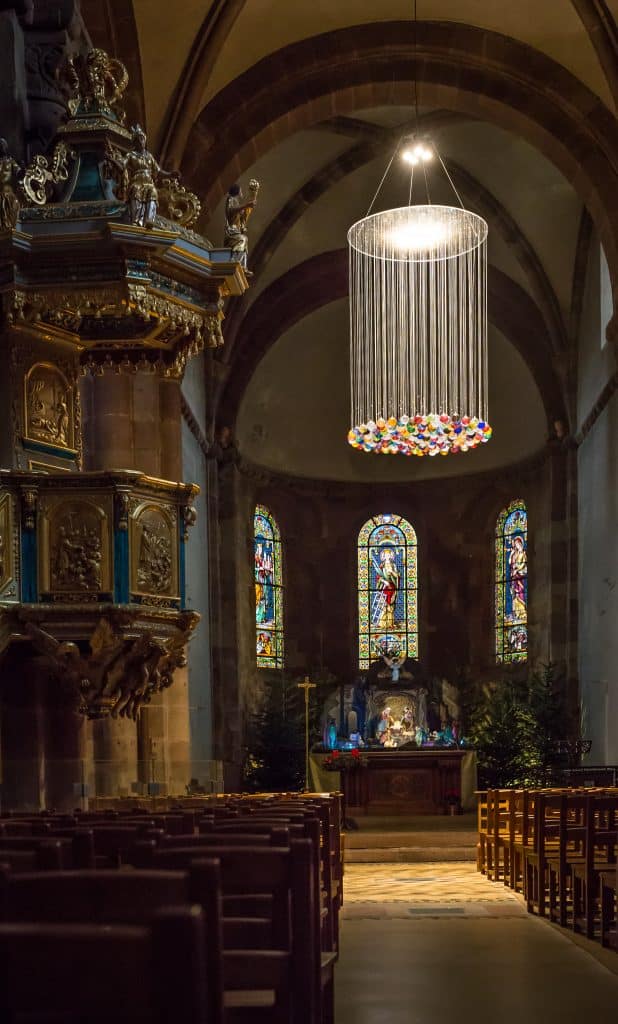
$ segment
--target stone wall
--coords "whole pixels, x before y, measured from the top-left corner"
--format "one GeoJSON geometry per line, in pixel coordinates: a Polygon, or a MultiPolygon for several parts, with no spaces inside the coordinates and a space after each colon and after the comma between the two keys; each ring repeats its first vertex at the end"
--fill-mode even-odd
{"type": "Polygon", "coordinates": [[[556,501],[556,493],[564,489],[568,449],[554,442],[532,460],[500,472],[459,479],[378,486],[320,483],[280,477],[230,462],[218,475],[225,480],[218,551],[223,579],[216,607],[220,635],[219,666],[214,679],[223,720],[217,726],[226,760],[232,764],[241,754],[245,714],[261,690],[261,674],[254,664],[254,593],[252,583],[252,514],[256,501],[265,504],[279,522],[283,544],[285,597],[286,670],[300,674],[323,666],[345,681],[352,681],[357,671],[356,539],[359,529],[372,514],[389,511],[401,514],[413,524],[419,540],[419,655],[427,672],[453,677],[465,665],[476,677],[491,679],[504,672],[494,664],[493,535],[497,514],[511,499],[524,498],[529,510],[530,662],[565,661],[564,625],[568,603],[566,584],[553,593],[551,575],[560,573],[561,535],[564,530],[564,500],[556,501]]]}
{"type": "Polygon", "coordinates": [[[616,360],[615,349],[605,336],[605,329],[613,311],[606,290],[602,286],[604,268],[598,238],[592,236],[579,341],[578,391],[577,400],[578,435],[579,611],[579,673],[585,735],[593,740],[588,762],[618,764],[618,543],[616,537],[618,518],[618,396],[615,389],[616,360]]]}

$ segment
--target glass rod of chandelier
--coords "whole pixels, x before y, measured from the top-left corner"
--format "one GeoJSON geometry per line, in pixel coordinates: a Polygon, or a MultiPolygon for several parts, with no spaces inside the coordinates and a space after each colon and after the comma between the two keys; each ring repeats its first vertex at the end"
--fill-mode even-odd
{"type": "Polygon", "coordinates": [[[487,421],[487,224],[481,217],[465,209],[435,205],[413,205],[369,215],[349,228],[352,427],[348,435],[349,444],[364,451],[421,456],[465,452],[489,440],[492,431],[487,421]]]}

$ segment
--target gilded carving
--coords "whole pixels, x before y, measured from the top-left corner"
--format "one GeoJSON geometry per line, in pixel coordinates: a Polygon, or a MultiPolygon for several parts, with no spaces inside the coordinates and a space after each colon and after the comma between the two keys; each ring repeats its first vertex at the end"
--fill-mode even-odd
{"type": "Polygon", "coordinates": [[[45,363],[36,363],[29,371],[25,380],[26,397],[25,408],[25,431],[28,438],[63,448],[73,448],[73,425],[72,390],[65,376],[55,366],[45,363]]]}
{"type": "Polygon", "coordinates": [[[69,595],[77,595],[77,600],[88,600],[87,595],[93,595],[93,600],[102,591],[110,591],[110,581],[108,515],[94,500],[81,499],[54,501],[44,505],[44,526],[39,537],[41,574],[41,591],[62,595],[64,600],[70,600],[69,595]]]}
{"type": "Polygon", "coordinates": [[[170,177],[159,189],[159,201],[161,210],[164,215],[176,224],[187,227],[194,223],[201,211],[201,203],[197,196],[181,184],[178,177],[170,177]]]}
{"type": "Polygon", "coordinates": [[[11,511],[11,499],[9,494],[5,493],[0,499],[0,591],[4,589],[13,577],[12,556],[12,534],[11,511]]]}
{"type": "Polygon", "coordinates": [[[183,537],[184,541],[188,540],[189,534],[189,529],[194,526],[197,520],[197,511],[194,505],[184,505],[181,511],[184,528],[183,537]]]}
{"type": "MultiPolygon", "coordinates": [[[[154,227],[159,203],[158,185],[168,184],[168,192],[180,189],[179,172],[167,172],[161,168],[153,155],[147,148],[145,132],[139,124],[132,127],[131,138],[133,147],[126,155],[108,141],[107,154],[108,173],[117,180],[117,196],[128,204],[131,223],[140,227],[154,227]]],[[[192,206],[199,202],[191,193],[187,193],[187,200],[190,195],[194,203],[184,202],[181,213],[190,217],[192,206]]]]}
{"type": "Polygon", "coordinates": [[[176,539],[171,516],[159,506],[147,504],[136,513],[132,521],[132,588],[136,593],[162,597],[175,595],[177,590],[176,577],[176,539]]]}
{"type": "Polygon", "coordinates": [[[24,486],[20,488],[22,511],[22,517],[23,525],[25,530],[34,530],[36,523],[38,499],[38,490],[34,487],[24,486]]]}
{"type": "Polygon", "coordinates": [[[59,84],[69,97],[68,104],[70,113],[95,113],[112,114],[123,124],[126,115],[120,106],[120,101],[128,83],[128,73],[122,61],[109,56],[102,48],[94,48],[85,54],[67,58],[59,67],[57,75],[59,84]]]}
{"type": "Polygon", "coordinates": [[[119,491],[116,495],[116,518],[118,530],[127,531],[129,522],[130,498],[128,491],[119,491]]]}
{"type": "Polygon", "coordinates": [[[46,205],[49,197],[51,186],[67,182],[69,174],[69,161],[74,157],[74,153],[65,142],[58,142],[54,149],[50,163],[44,155],[36,155],[26,168],[20,185],[26,201],[38,206],[46,205]]]}
{"type": "Polygon", "coordinates": [[[256,205],[260,185],[256,179],[251,179],[249,186],[249,199],[245,202],[240,184],[231,185],[226,199],[225,214],[224,247],[230,249],[234,256],[245,270],[247,269],[248,249],[248,236],[247,223],[256,205]]]}
{"type": "Polygon", "coordinates": [[[6,139],[0,138],[0,231],[9,231],[15,228],[19,218],[20,204],[16,191],[18,179],[21,169],[16,160],[9,153],[6,139]]]}

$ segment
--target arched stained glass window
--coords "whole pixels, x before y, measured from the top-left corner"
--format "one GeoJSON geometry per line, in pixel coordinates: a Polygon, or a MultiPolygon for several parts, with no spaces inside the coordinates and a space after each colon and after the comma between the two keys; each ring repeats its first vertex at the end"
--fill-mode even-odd
{"type": "Polygon", "coordinates": [[[417,567],[417,540],[413,526],[401,517],[393,514],[382,514],[374,516],[363,525],[358,537],[359,666],[362,670],[387,651],[391,654],[404,654],[411,658],[418,658],[417,567]]]}
{"type": "Polygon", "coordinates": [[[524,662],[527,658],[528,640],[527,629],[528,580],[527,569],[527,512],[525,503],[519,499],[510,503],[497,518],[495,545],[495,599],[496,659],[498,663],[524,662]]]}
{"type": "Polygon", "coordinates": [[[257,666],[279,668],[284,665],[283,611],[282,560],[282,548],[279,528],[274,518],[267,508],[258,504],[254,514],[254,568],[256,611],[256,650],[257,666]]]}

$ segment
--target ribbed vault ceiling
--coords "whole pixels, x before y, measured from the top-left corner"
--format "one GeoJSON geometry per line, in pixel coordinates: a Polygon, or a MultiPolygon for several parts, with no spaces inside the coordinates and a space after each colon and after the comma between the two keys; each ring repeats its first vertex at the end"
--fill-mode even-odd
{"type": "MultiPolygon", "coordinates": [[[[264,332],[264,296],[276,295],[282,309],[291,303],[278,297],[278,287],[315,288],[315,267],[327,267],[333,253],[344,248],[347,226],[363,215],[399,133],[414,123],[411,80],[408,99],[399,87],[396,103],[358,104],[343,116],[333,110],[310,124],[261,137],[257,159],[242,159],[242,181],[256,175],[262,183],[259,205],[251,222],[253,288],[228,314],[221,393],[214,396],[218,424],[234,423],[242,450],[250,458],[286,472],[342,479],[407,479],[424,473],[471,472],[519,460],[542,447],[552,418],[566,416],[559,377],[571,339],[574,289],[581,292],[582,240],[588,238],[583,200],[541,148],[490,116],[480,117],[450,108],[446,90],[443,103],[425,103],[420,116],[440,148],[466,203],[489,221],[494,313],[502,305],[502,324],[497,313],[491,331],[490,417],[496,426],[495,438],[483,451],[423,468],[424,460],[372,459],[351,451],[345,443],[348,399],[346,301],[334,294],[325,301],[298,294],[298,305],[305,313],[296,322],[264,332]],[[264,346],[256,360],[251,354],[252,336],[258,324],[264,346]],[[516,426],[522,408],[526,413],[524,427],[516,426]],[[311,282],[303,276],[305,267],[314,268],[311,282]]],[[[326,0],[185,0],[175,5],[156,0],[134,0],[131,4],[108,0],[106,26],[98,10],[96,41],[139,63],[149,140],[172,166],[195,164],[192,148],[214,128],[209,119],[222,91],[259,62],[292,45],[325,33],[373,23],[378,43],[381,24],[411,20],[412,1],[326,0]]],[[[604,14],[618,13],[618,3],[585,0],[521,0],[510,4],[488,0],[418,0],[418,20],[472,26],[508,37],[553,60],[591,90],[591,102],[614,112],[615,25],[604,14]]],[[[203,224],[214,243],[222,241],[223,213],[221,200],[203,224]]],[[[406,185],[395,175],[384,191],[383,205],[401,205],[406,185]]],[[[213,189],[210,164],[198,161],[197,183],[205,195],[213,189]]],[[[234,109],[227,111],[226,138],[213,142],[234,143],[234,109]]],[[[448,193],[434,182],[431,198],[448,202],[448,193]]],[[[337,51],[329,59],[337,67],[337,51]]]]}

